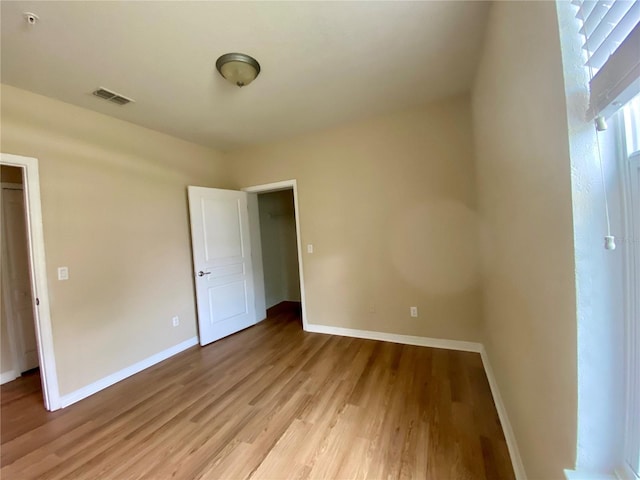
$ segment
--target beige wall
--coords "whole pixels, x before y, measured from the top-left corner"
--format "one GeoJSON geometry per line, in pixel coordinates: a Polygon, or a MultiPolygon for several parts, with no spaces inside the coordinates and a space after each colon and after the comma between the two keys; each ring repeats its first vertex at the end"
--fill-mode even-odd
{"type": "Polygon", "coordinates": [[[574,466],[576,439],[576,320],[570,167],[562,65],[554,2],[495,2],[491,11],[483,55],[473,93],[473,115],[476,144],[479,209],[483,223],[483,257],[486,270],[484,304],[485,345],[509,416],[529,479],[562,479],[564,469],[574,466]]]}
{"type": "Polygon", "coordinates": [[[475,178],[469,97],[461,96],[436,103],[422,109],[385,116],[268,145],[238,151],[228,154],[233,183],[237,188],[296,178],[298,187],[302,244],[314,244],[314,254],[303,253],[308,323],[477,342],[480,328],[480,291],[478,274],[475,202],[475,178]],[[409,306],[419,306],[420,318],[409,317],[409,306]]]}
{"type": "Polygon", "coordinates": [[[61,395],[66,394],[197,335],[192,274],[186,190],[188,184],[225,187],[228,183],[221,167],[220,155],[214,151],[112,118],[8,86],[2,86],[2,152],[39,158],[43,220],[54,343],[61,395]],[[56,279],[57,266],[69,266],[70,280],[61,282],[56,279]],[[182,323],[176,329],[170,325],[172,315],[179,315],[182,323]]]}
{"type": "Polygon", "coordinates": [[[258,199],[260,222],[260,230],[265,289],[265,296],[266,308],[269,308],[283,301],[300,301],[300,288],[296,230],[294,209],[293,190],[285,190],[257,195],[258,199]]]}
{"type": "Polygon", "coordinates": [[[227,155],[228,163],[223,164],[219,153],[121,121],[8,86],[2,86],[2,152],[39,158],[52,321],[61,395],[67,394],[195,335],[196,330],[185,185],[192,184],[231,188],[298,178],[303,243],[314,243],[317,252],[305,256],[308,320],[312,323],[459,340],[479,341],[480,293],[478,274],[473,158],[469,98],[464,96],[443,101],[422,109],[386,116],[260,148],[253,148],[227,155]],[[71,280],[60,283],[56,278],[57,266],[69,266],[71,280]],[[413,304],[420,308],[420,318],[412,319],[408,311],[413,304]],[[170,327],[173,314],[181,317],[179,328],[170,327]]]}
{"type": "Polygon", "coordinates": [[[309,323],[466,341],[484,341],[511,421],[529,479],[562,478],[562,468],[574,466],[576,431],[576,321],[569,154],[560,50],[553,2],[498,2],[492,7],[484,53],[471,100],[466,96],[447,99],[419,109],[379,117],[225,155],[121,121],[10,87],[2,86],[2,151],[39,158],[53,333],[62,395],[73,391],[196,335],[196,328],[185,186],[191,184],[228,188],[237,188],[297,178],[302,245],[314,244],[314,254],[303,253],[308,319],[309,323]],[[56,267],[69,266],[70,281],[57,282],[56,267]],[[419,306],[420,317],[409,317],[409,306],[419,306]],[[173,314],[181,317],[179,328],[170,327],[173,314]],[[479,244],[482,251],[484,277],[480,276],[479,244]]]}

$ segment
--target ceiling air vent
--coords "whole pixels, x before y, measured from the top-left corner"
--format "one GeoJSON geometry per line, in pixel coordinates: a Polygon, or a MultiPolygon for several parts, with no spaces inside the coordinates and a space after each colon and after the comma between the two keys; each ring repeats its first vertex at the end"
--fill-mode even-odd
{"type": "Polygon", "coordinates": [[[101,87],[94,91],[93,95],[119,105],[125,105],[129,103],[135,101],[131,99],[123,96],[107,89],[101,87]]]}

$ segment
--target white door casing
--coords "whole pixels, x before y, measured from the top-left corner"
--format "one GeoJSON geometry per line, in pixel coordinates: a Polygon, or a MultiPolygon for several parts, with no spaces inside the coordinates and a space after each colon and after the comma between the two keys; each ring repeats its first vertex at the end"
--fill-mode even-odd
{"type": "Polygon", "coordinates": [[[35,158],[3,153],[0,156],[0,164],[15,166],[23,168],[23,182],[25,190],[25,202],[31,276],[31,284],[32,298],[37,299],[33,306],[34,310],[36,336],[39,347],[39,360],[45,409],[52,411],[61,408],[54,349],[47,280],[47,275],[40,193],[40,188],[38,160],[35,158]]]}
{"type": "Polygon", "coordinates": [[[3,294],[6,294],[5,306],[14,362],[13,368],[17,375],[38,366],[38,349],[35,330],[31,285],[27,234],[23,192],[22,187],[8,187],[3,184],[2,189],[2,234],[3,294]]]}
{"type": "Polygon", "coordinates": [[[253,277],[247,203],[247,193],[237,191],[189,186],[188,192],[192,239],[193,255],[200,344],[205,345],[255,324],[256,320],[253,277]]]}
{"type": "MultiPolygon", "coordinates": [[[[297,181],[294,179],[242,188],[242,191],[251,194],[267,193],[291,189],[293,190],[294,206],[294,212],[296,227],[296,235],[300,288],[302,316],[302,325],[304,330],[308,332],[310,323],[308,318],[306,306],[306,299],[304,275],[304,267],[302,255],[301,219],[298,198],[298,194],[297,181]]],[[[263,308],[264,313],[265,299],[264,279],[262,273],[262,265],[260,265],[260,275],[254,275],[254,279],[256,286],[256,294],[260,294],[261,298],[257,302],[257,308],[263,308]]],[[[259,236],[260,228],[258,211],[253,216],[252,232],[259,236]]],[[[262,262],[262,257],[256,255],[253,263],[262,262]]],[[[256,200],[255,205],[256,210],[258,208],[256,200]]],[[[260,245],[254,241],[254,244],[260,245]]]]}
{"type": "Polygon", "coordinates": [[[259,213],[258,194],[249,192],[247,198],[249,214],[249,228],[251,233],[250,237],[251,243],[254,293],[255,299],[256,323],[266,319],[266,302],[262,252],[262,248],[259,213]]]}

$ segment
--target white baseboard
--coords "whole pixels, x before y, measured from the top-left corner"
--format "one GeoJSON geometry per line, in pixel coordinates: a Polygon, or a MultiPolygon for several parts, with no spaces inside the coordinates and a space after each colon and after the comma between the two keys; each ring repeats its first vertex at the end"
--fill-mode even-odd
{"type": "Polygon", "coordinates": [[[310,332],[352,337],[412,345],[480,353],[485,371],[490,387],[496,408],[504,433],[515,475],[517,480],[527,480],[527,478],[512,428],[507,415],[506,409],[502,400],[493,371],[484,346],[480,343],[395,334],[322,325],[308,324],[305,330],[310,332]]]}
{"type": "Polygon", "coordinates": [[[0,374],[0,385],[1,385],[14,380],[20,376],[16,371],[12,370],[9,371],[5,372],[4,372],[0,374]]]}
{"type": "Polygon", "coordinates": [[[429,347],[464,351],[480,353],[483,347],[480,343],[415,336],[354,329],[313,324],[307,324],[306,331],[316,333],[328,334],[366,339],[383,341],[403,344],[429,347]]]}
{"type": "Polygon", "coordinates": [[[612,473],[598,473],[579,469],[575,470],[565,469],[564,471],[566,480],[637,480],[638,476],[632,471],[629,465],[625,463],[625,464],[618,468],[612,473]]]}
{"type": "Polygon", "coordinates": [[[614,474],[610,474],[596,473],[577,470],[573,470],[565,469],[564,472],[567,480],[616,480],[623,477],[619,477],[614,474]]]}
{"type": "Polygon", "coordinates": [[[505,437],[513,468],[516,480],[527,480],[526,474],[513,431],[508,417],[507,412],[499,391],[496,379],[484,346],[483,345],[480,352],[485,371],[490,387],[496,408],[505,437]]]}
{"type": "MultiPolygon", "coordinates": [[[[305,330],[309,332],[351,337],[411,345],[455,350],[480,353],[485,371],[490,387],[498,415],[502,426],[515,475],[517,480],[528,480],[525,472],[512,428],[508,418],[486,350],[481,343],[432,338],[388,333],[312,324],[308,324],[305,330]]],[[[62,409],[164,360],[193,346],[198,344],[198,338],[194,337],[188,340],[119,371],[89,385],[64,396],[61,399],[62,409]]],[[[568,476],[575,472],[566,470],[567,478],[583,478],[576,476],[568,476]]],[[[3,383],[5,376],[13,375],[13,372],[2,373],[3,383]]]]}
{"type": "Polygon", "coordinates": [[[104,389],[124,379],[129,377],[189,348],[198,344],[198,337],[194,337],[176,345],[112,374],[82,388],[61,397],[61,407],[64,408],[104,389]]]}

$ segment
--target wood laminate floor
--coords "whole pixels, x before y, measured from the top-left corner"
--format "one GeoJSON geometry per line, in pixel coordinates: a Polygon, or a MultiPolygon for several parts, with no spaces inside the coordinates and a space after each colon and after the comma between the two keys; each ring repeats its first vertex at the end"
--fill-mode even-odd
{"type": "Polygon", "coordinates": [[[297,310],[284,309],[258,325],[206,347],[194,347],[66,409],[51,413],[44,411],[36,374],[1,386],[1,475],[2,480],[44,479],[277,479],[281,478],[370,479],[514,479],[510,459],[479,354],[475,354],[302,332],[297,310]]]}

